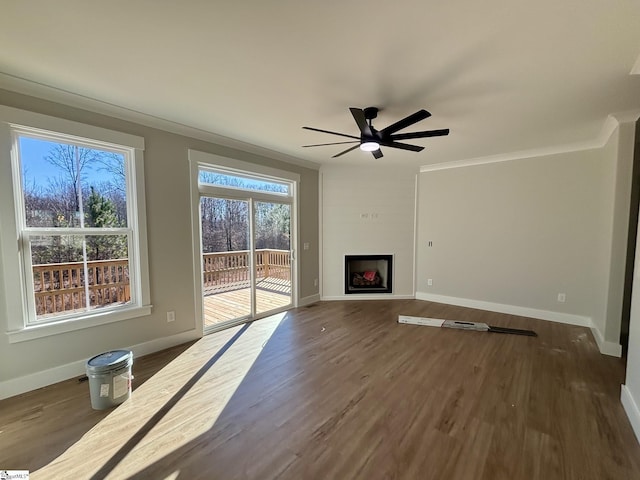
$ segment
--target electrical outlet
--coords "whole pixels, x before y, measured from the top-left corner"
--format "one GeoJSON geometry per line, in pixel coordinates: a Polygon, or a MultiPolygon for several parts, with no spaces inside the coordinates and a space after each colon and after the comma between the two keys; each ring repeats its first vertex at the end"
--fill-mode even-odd
{"type": "Polygon", "coordinates": [[[561,303],[565,303],[566,301],[566,294],[564,293],[559,293],[557,297],[557,301],[561,303]]]}
{"type": "Polygon", "coordinates": [[[303,250],[308,250],[310,245],[309,242],[305,242],[304,244],[303,242],[303,250]]]}
{"type": "Polygon", "coordinates": [[[317,277],[314,281],[314,286],[317,287],[318,285],[318,281],[317,277]]]}
{"type": "Polygon", "coordinates": [[[176,321],[175,320],[175,312],[173,311],[168,311],[167,314],[167,321],[168,323],[176,321]]]}
{"type": "Polygon", "coordinates": [[[433,284],[433,280],[432,279],[428,279],[427,281],[427,285],[430,286],[434,285],[433,284]]]}

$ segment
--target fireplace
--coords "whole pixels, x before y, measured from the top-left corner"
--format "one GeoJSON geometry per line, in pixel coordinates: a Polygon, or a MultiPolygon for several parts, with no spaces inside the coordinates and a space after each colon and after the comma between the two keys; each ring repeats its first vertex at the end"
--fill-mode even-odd
{"type": "Polygon", "coordinates": [[[345,294],[386,293],[392,293],[393,255],[345,255],[345,294]]]}

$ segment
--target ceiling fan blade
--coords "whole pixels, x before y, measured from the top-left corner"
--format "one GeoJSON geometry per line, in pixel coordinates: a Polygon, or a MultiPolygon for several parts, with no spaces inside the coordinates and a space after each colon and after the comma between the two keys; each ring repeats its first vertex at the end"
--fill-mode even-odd
{"type": "Polygon", "coordinates": [[[384,157],[380,149],[377,150],[371,152],[373,156],[377,159],[384,157]]]}
{"type": "Polygon", "coordinates": [[[336,135],[353,139],[360,140],[360,137],[358,137],[341,133],[325,130],[315,128],[311,127],[301,127],[304,129],[325,133],[336,135]]]}
{"type": "Polygon", "coordinates": [[[440,130],[423,131],[419,132],[403,133],[391,135],[391,140],[401,140],[421,138],[441,136],[445,136],[450,133],[450,129],[438,129],[440,130]]]}
{"type": "Polygon", "coordinates": [[[423,109],[415,113],[406,117],[403,119],[383,129],[379,132],[382,136],[386,136],[390,135],[411,125],[427,118],[432,115],[427,111],[423,109]]]}
{"type": "Polygon", "coordinates": [[[358,141],[353,140],[353,141],[336,142],[328,143],[316,144],[306,145],[301,146],[303,147],[313,147],[324,146],[333,145],[346,144],[359,143],[359,141],[358,141]]]}
{"type": "Polygon", "coordinates": [[[374,136],[364,114],[364,110],[357,108],[351,107],[350,110],[352,114],[354,119],[363,135],[369,137],[374,136]]]}
{"type": "Polygon", "coordinates": [[[417,152],[421,152],[424,148],[423,146],[419,146],[401,143],[393,141],[379,141],[380,145],[395,148],[417,152]]]}
{"type": "Polygon", "coordinates": [[[357,148],[359,148],[359,144],[357,144],[333,156],[332,158],[336,158],[345,154],[357,148]]]}

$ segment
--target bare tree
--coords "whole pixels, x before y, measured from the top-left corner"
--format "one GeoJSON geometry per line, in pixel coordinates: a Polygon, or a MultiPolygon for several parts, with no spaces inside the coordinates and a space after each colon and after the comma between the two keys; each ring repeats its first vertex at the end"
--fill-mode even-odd
{"type": "Polygon", "coordinates": [[[91,149],[74,145],[64,144],[59,143],[54,146],[45,158],[46,161],[60,169],[73,190],[75,202],[75,211],[79,211],[79,202],[80,184],[83,179],[87,165],[99,159],[102,153],[96,150],[91,149]]]}
{"type": "Polygon", "coordinates": [[[111,152],[100,152],[100,155],[96,158],[97,170],[99,171],[108,173],[110,178],[111,187],[115,190],[119,191],[123,196],[126,195],[126,170],[125,159],[122,154],[111,152]]]}
{"type": "Polygon", "coordinates": [[[106,180],[94,186],[104,196],[112,202],[115,207],[118,219],[121,224],[126,224],[127,213],[126,196],[126,175],[127,177],[125,158],[123,154],[111,152],[100,152],[100,154],[96,159],[96,167],[98,172],[105,173],[106,180]]]}
{"type": "MultiPolygon", "coordinates": [[[[210,252],[245,250],[248,248],[248,210],[246,202],[216,198],[203,197],[201,204],[202,226],[202,241],[204,250],[210,252]]],[[[256,202],[256,248],[263,248],[290,249],[290,206],[267,202],[256,202]]],[[[262,182],[258,185],[254,182],[246,182],[241,178],[207,172],[200,172],[200,182],[242,188],[285,193],[287,186],[275,183],[262,182]]]]}
{"type": "Polygon", "coordinates": [[[61,176],[56,178],[50,179],[46,191],[46,195],[43,200],[47,210],[52,217],[49,221],[51,226],[77,226],[77,218],[78,206],[77,189],[64,177],[61,176]]]}

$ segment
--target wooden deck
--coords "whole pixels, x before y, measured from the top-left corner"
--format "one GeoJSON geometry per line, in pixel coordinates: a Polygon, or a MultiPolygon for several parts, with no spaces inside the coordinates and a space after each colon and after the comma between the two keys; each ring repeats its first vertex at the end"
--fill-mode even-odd
{"type": "MultiPolygon", "coordinates": [[[[243,283],[233,290],[205,295],[203,304],[204,312],[205,328],[224,322],[236,319],[250,314],[250,289],[247,284],[243,283]]],[[[259,281],[256,286],[256,313],[262,313],[289,305],[292,301],[290,281],[273,278],[267,278],[259,281]]]]}

